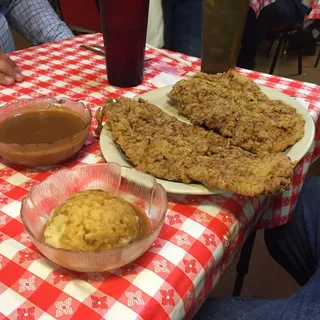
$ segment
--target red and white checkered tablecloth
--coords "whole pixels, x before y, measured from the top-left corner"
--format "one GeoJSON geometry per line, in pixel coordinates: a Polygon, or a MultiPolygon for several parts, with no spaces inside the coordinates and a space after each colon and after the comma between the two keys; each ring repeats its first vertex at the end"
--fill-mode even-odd
{"type": "Polygon", "coordinates": [[[308,17],[308,20],[311,20],[320,19],[320,1],[318,0],[311,0],[311,9],[312,9],[308,17]]]}
{"type": "MultiPolygon", "coordinates": [[[[113,272],[87,274],[68,271],[60,268],[44,258],[30,242],[19,217],[21,200],[32,186],[64,167],[70,168],[83,164],[103,162],[98,140],[88,145],[73,159],[61,166],[27,169],[0,161],[0,319],[102,319],[183,319],[189,317],[211,291],[239,249],[246,235],[259,223],[260,227],[276,226],[288,221],[311,161],[320,155],[320,130],[317,129],[315,143],[312,149],[298,165],[295,171],[292,188],[280,196],[273,198],[249,198],[230,194],[203,196],[169,196],[169,208],[164,225],[158,238],[147,252],[133,263],[113,272]]],[[[106,82],[104,58],[91,52],[79,48],[80,44],[102,44],[102,38],[100,34],[82,36],[72,39],[15,52],[10,55],[21,68],[26,77],[24,82],[13,86],[0,88],[0,104],[10,102],[16,99],[47,96],[65,97],[82,100],[94,111],[106,97],[130,97],[155,89],[151,80],[165,68],[176,67],[177,63],[158,53],[148,50],[144,81],[139,87],[128,89],[115,88],[106,82]]],[[[300,82],[245,70],[238,71],[260,84],[277,89],[296,97],[310,112],[319,128],[320,98],[320,87],[313,84],[300,82]]],[[[179,55],[193,64],[192,68],[180,66],[190,75],[200,66],[197,58],[179,55]]]]}
{"type": "Polygon", "coordinates": [[[250,6],[255,12],[257,17],[258,17],[262,9],[268,5],[269,5],[275,2],[277,0],[250,0],[250,6]]]}
{"type": "MultiPolygon", "coordinates": [[[[255,12],[257,17],[258,17],[262,9],[267,6],[275,2],[277,0],[250,0],[250,6],[255,12]]],[[[307,19],[309,20],[320,19],[320,1],[318,0],[311,0],[310,3],[311,9],[312,9],[307,19]]]]}

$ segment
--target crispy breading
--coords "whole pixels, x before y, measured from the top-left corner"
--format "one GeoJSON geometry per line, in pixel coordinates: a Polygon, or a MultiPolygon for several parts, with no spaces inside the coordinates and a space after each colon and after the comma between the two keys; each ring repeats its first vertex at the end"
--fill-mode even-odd
{"type": "Polygon", "coordinates": [[[231,191],[243,195],[254,196],[262,194],[274,194],[284,191],[289,185],[294,166],[288,157],[281,153],[275,154],[254,155],[237,147],[230,146],[229,140],[211,131],[195,126],[180,122],[174,117],[168,115],[155,106],[143,100],[136,101],[124,98],[114,100],[109,99],[96,114],[97,120],[101,125],[103,116],[105,115],[114,140],[120,147],[131,162],[136,168],[146,172],[158,178],[189,183],[196,181],[201,182],[210,189],[221,189],[231,191]]]}
{"type": "Polygon", "coordinates": [[[230,139],[232,145],[240,147],[251,152],[258,153],[262,151],[271,152],[280,152],[295,144],[304,135],[304,119],[294,108],[281,101],[273,100],[269,100],[261,91],[259,87],[250,80],[240,75],[233,71],[224,74],[210,75],[199,73],[187,80],[181,80],[176,84],[168,95],[176,104],[180,113],[190,119],[192,123],[213,130],[230,139]]]}

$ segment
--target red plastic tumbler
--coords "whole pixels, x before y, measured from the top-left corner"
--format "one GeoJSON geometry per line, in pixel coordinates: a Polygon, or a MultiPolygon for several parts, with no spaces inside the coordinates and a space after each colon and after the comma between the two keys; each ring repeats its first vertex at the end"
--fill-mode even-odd
{"type": "Polygon", "coordinates": [[[106,54],[106,60],[108,79],[110,84],[120,87],[133,87],[141,84],[143,78],[144,60],[147,28],[149,4],[149,0],[99,0],[100,6],[100,14],[106,54]]]}

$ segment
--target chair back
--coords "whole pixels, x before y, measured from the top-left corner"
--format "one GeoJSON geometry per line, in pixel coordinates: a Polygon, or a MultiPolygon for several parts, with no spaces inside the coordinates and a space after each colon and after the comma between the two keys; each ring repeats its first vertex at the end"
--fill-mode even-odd
{"type": "Polygon", "coordinates": [[[101,32],[100,18],[98,9],[95,0],[60,0],[60,9],[62,18],[66,24],[76,27],[97,32],[101,32]]]}

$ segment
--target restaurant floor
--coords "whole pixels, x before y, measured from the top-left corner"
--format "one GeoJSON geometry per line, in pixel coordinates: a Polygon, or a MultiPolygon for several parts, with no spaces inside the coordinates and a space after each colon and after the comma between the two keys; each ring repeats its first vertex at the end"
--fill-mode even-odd
{"type": "MultiPolygon", "coordinates": [[[[263,231],[258,231],[250,263],[250,269],[245,281],[242,292],[243,296],[270,298],[283,298],[293,293],[298,287],[294,280],[275,262],[270,258],[266,247],[264,243],[263,235],[263,231]]],[[[297,75],[298,64],[296,56],[285,56],[279,61],[274,73],[280,76],[313,83],[320,85],[320,64],[318,68],[313,67],[316,57],[314,56],[308,57],[304,57],[303,62],[303,71],[302,75],[297,75]]],[[[235,259],[212,293],[213,296],[225,297],[231,295],[236,275],[236,269],[237,259],[235,259]]],[[[267,43],[261,49],[257,61],[256,70],[262,72],[268,72],[271,64],[271,58],[265,57],[267,43]]],[[[28,47],[29,43],[14,32],[17,49],[22,49],[28,47]]],[[[310,170],[310,174],[320,176],[320,160],[314,164],[310,170]]]]}

